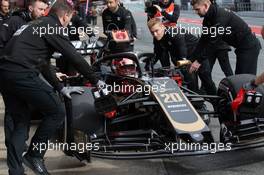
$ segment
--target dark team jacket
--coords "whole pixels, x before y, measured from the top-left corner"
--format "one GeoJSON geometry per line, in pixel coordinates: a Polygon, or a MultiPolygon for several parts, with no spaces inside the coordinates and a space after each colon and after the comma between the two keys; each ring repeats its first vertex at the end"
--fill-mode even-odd
{"type": "Polygon", "coordinates": [[[20,72],[31,72],[42,73],[44,77],[53,87],[59,91],[63,88],[58,81],[55,74],[52,70],[50,64],[50,59],[52,55],[55,51],[59,52],[82,74],[94,84],[96,84],[98,80],[94,73],[89,65],[75,49],[71,43],[68,37],[67,33],[63,33],[63,28],[58,18],[55,14],[51,14],[50,16],[46,17],[42,17],[38,19],[24,25],[18,30],[15,33],[11,39],[7,44],[4,50],[4,56],[2,56],[2,59],[7,60],[0,64],[0,69],[11,71],[20,72]],[[43,32],[45,30],[47,32],[43,32]],[[14,66],[16,67],[14,70],[14,66]]]}
{"type": "Polygon", "coordinates": [[[156,54],[156,58],[158,59],[162,59],[162,52],[169,52],[171,56],[175,60],[180,60],[184,58],[190,59],[189,58],[191,57],[194,50],[198,42],[198,38],[183,29],[181,29],[181,31],[183,32],[177,32],[177,30],[180,30],[179,28],[167,28],[163,37],[159,42],[155,38],[154,41],[154,53],[156,54]],[[181,33],[185,33],[186,34],[181,34],[181,33]]]}
{"type": "Polygon", "coordinates": [[[209,43],[212,44],[219,42],[221,40],[225,41],[228,45],[232,46],[237,49],[245,49],[249,48],[256,47],[258,42],[256,37],[252,33],[250,27],[239,17],[235,14],[229,10],[222,8],[215,4],[211,4],[208,11],[205,16],[203,22],[203,27],[205,32],[202,34],[196,49],[193,55],[195,60],[201,61],[201,55],[200,57],[201,50],[203,50],[209,43]],[[206,32],[213,29],[219,32],[206,32]]]}
{"type": "Polygon", "coordinates": [[[120,30],[124,29],[128,30],[128,31],[131,36],[136,38],[137,36],[137,31],[136,24],[132,15],[130,11],[123,7],[119,6],[118,10],[114,13],[112,12],[107,8],[103,11],[102,16],[104,33],[107,35],[107,31],[116,30],[120,30]]]}
{"type": "Polygon", "coordinates": [[[1,26],[10,16],[9,14],[7,15],[3,15],[1,12],[0,15],[0,28],[1,26]]]}
{"type": "Polygon", "coordinates": [[[16,11],[18,12],[14,12],[10,18],[3,23],[1,28],[0,29],[0,49],[3,49],[4,47],[11,38],[16,31],[23,25],[32,20],[28,12],[26,11],[16,11]]]}

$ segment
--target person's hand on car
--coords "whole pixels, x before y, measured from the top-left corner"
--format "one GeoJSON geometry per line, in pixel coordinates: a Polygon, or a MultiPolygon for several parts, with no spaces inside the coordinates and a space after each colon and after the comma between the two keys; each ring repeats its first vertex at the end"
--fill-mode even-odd
{"type": "Polygon", "coordinates": [[[65,74],[60,72],[56,72],[56,77],[60,80],[58,81],[62,81],[67,78],[69,77],[65,74]]]}
{"type": "Polygon", "coordinates": [[[251,81],[244,84],[243,87],[244,90],[253,90],[257,88],[257,85],[255,83],[255,79],[252,79],[251,81]]]}
{"type": "Polygon", "coordinates": [[[201,65],[196,59],[191,65],[189,69],[189,73],[191,73],[196,72],[200,67],[201,65]]]}
{"type": "Polygon", "coordinates": [[[71,99],[71,94],[73,93],[82,94],[84,91],[84,89],[80,87],[63,87],[60,92],[62,92],[60,93],[69,99],[71,99]]]}

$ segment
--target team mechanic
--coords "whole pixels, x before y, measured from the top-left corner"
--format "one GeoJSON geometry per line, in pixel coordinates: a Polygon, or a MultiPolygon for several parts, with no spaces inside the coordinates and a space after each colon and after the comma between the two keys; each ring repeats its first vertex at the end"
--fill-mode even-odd
{"type": "Polygon", "coordinates": [[[3,23],[0,34],[0,49],[2,50],[7,43],[11,38],[16,31],[23,25],[30,21],[38,18],[44,15],[45,10],[48,6],[46,0],[30,0],[28,5],[28,9],[27,11],[21,10],[23,11],[18,11],[14,12],[10,18],[3,23]]]}
{"type": "Polygon", "coordinates": [[[216,31],[215,36],[212,35],[212,33],[207,34],[203,33],[199,42],[197,46],[194,54],[198,60],[194,61],[190,69],[190,72],[195,71],[199,68],[201,61],[199,55],[203,48],[207,47],[208,43],[215,43],[221,39],[231,46],[237,49],[235,51],[237,57],[235,74],[244,74],[242,73],[256,74],[258,57],[261,46],[259,41],[254,34],[252,34],[250,27],[239,17],[232,12],[226,9],[218,7],[219,6],[215,4],[211,4],[210,0],[192,0],[191,5],[192,3],[193,8],[200,17],[204,17],[203,24],[203,28],[216,31]]]}
{"type": "MultiPolygon", "coordinates": [[[[59,83],[54,72],[50,68],[50,57],[54,51],[58,51],[75,66],[77,70],[87,78],[91,83],[101,87],[105,83],[97,79],[97,78],[89,65],[75,49],[69,40],[67,35],[63,32],[50,34],[51,32],[46,33],[40,37],[36,31],[42,28],[46,28],[50,27],[57,28],[63,28],[67,26],[71,19],[73,12],[72,3],[69,3],[69,0],[58,0],[51,9],[49,16],[33,21],[28,24],[22,26],[14,35],[5,48],[5,53],[0,60],[0,88],[5,104],[9,110],[14,122],[14,131],[11,138],[10,145],[7,150],[8,154],[7,160],[11,158],[15,161],[17,166],[9,169],[9,173],[13,175],[21,175],[25,173],[22,164],[22,156],[25,140],[27,136],[30,117],[28,106],[29,104],[42,113],[43,118],[32,139],[28,150],[23,159],[24,164],[26,165],[38,174],[49,174],[45,166],[43,159],[46,151],[40,151],[33,146],[47,143],[57,129],[63,122],[65,114],[62,105],[58,96],[54,91],[52,87],[46,84],[38,75],[41,71],[46,80],[59,92],[67,96],[72,92],[70,88],[62,87],[59,83]]],[[[82,89],[75,89],[74,92],[82,93],[82,89]]]]}
{"type": "Polygon", "coordinates": [[[0,28],[4,22],[10,17],[9,10],[9,8],[10,4],[8,0],[0,0],[0,28]]]}
{"type": "MultiPolygon", "coordinates": [[[[153,6],[146,9],[148,16],[148,20],[155,18],[156,19],[160,20],[163,24],[164,26],[169,27],[176,27],[177,22],[180,15],[180,9],[178,5],[173,3],[175,2],[172,0],[159,0],[159,3],[154,5],[153,6]]],[[[163,52],[162,58],[164,59],[159,61],[161,61],[165,63],[166,65],[170,64],[170,59],[169,52],[163,52]]],[[[161,46],[154,41],[156,40],[153,40],[154,48],[156,48],[156,50],[164,50],[164,48],[158,48],[161,46]]]]}
{"type": "MultiPolygon", "coordinates": [[[[198,42],[198,38],[183,29],[179,29],[183,32],[173,32],[178,28],[167,28],[157,19],[154,18],[148,21],[148,27],[150,31],[154,38],[155,47],[154,48],[154,52],[156,56],[155,64],[159,59],[163,67],[167,67],[170,66],[170,60],[165,61],[163,55],[169,53],[173,64],[176,65],[177,60],[192,59],[192,54],[198,42]],[[186,34],[180,34],[184,32],[186,34]]],[[[205,88],[207,94],[216,95],[216,88],[211,76],[209,64],[208,59],[204,59],[202,63],[203,63],[201,69],[199,69],[198,74],[201,80],[201,81],[205,88]]],[[[191,90],[198,91],[198,85],[188,73],[184,74],[189,82],[190,80],[193,85],[189,86],[195,88],[191,90]]]]}
{"type": "MultiPolygon", "coordinates": [[[[122,6],[120,4],[119,0],[106,0],[107,8],[103,11],[102,16],[103,30],[105,35],[109,36],[109,32],[113,30],[123,30],[123,29],[127,30],[130,38],[133,41],[137,39],[137,29],[136,24],[131,12],[122,6]]],[[[109,49],[113,52],[123,51],[122,48],[117,49],[115,43],[109,43],[109,49]]],[[[132,41],[130,44],[124,51],[133,51],[134,47],[134,43],[132,41]]]]}
{"type": "Polygon", "coordinates": [[[131,12],[122,6],[119,5],[119,0],[108,0],[106,1],[107,7],[103,12],[102,15],[103,29],[105,34],[107,35],[107,31],[108,32],[112,30],[120,30],[124,29],[128,30],[129,34],[130,34],[131,38],[136,39],[137,37],[137,31],[136,24],[133,17],[131,12]]]}
{"type": "MultiPolygon", "coordinates": [[[[12,16],[7,20],[4,23],[1,29],[0,36],[0,50],[2,50],[3,52],[4,47],[9,40],[10,40],[12,36],[15,32],[17,30],[23,25],[30,21],[40,17],[43,16],[44,12],[47,7],[46,1],[42,0],[31,0],[28,5],[28,10],[26,11],[18,11],[14,12],[12,16]]],[[[7,107],[5,107],[4,123],[5,143],[6,147],[8,148],[10,144],[10,139],[11,139],[14,128],[13,120],[7,107]]],[[[13,160],[13,156],[9,155],[8,156],[7,163],[11,173],[12,171],[13,173],[13,167],[17,167],[17,161],[13,160]]],[[[25,149],[26,151],[27,147],[25,144],[25,149]]]]}

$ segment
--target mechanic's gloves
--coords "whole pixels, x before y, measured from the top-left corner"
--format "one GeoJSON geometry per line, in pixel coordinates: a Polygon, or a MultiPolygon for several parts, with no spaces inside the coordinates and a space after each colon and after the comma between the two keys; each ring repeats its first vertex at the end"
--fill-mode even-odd
{"type": "Polygon", "coordinates": [[[258,87],[257,86],[255,83],[255,79],[252,79],[251,81],[244,84],[243,87],[244,90],[253,90],[258,87]]]}
{"type": "Polygon", "coordinates": [[[93,43],[97,41],[97,37],[95,36],[90,36],[88,40],[89,43],[93,43]]]}
{"type": "Polygon", "coordinates": [[[98,89],[99,88],[100,90],[100,88],[104,88],[106,85],[106,83],[104,81],[100,80],[99,79],[96,85],[98,89]]]}
{"type": "Polygon", "coordinates": [[[105,82],[101,80],[99,80],[96,85],[98,89],[98,91],[103,93],[103,95],[108,95],[109,93],[107,89],[107,86],[105,82]]]}
{"type": "Polygon", "coordinates": [[[94,98],[94,104],[96,112],[100,115],[104,115],[109,118],[112,118],[116,112],[117,104],[116,100],[115,99],[111,94],[109,90],[108,92],[107,85],[104,81],[100,80],[96,83],[97,89],[95,88],[92,90],[94,98]]]}
{"type": "Polygon", "coordinates": [[[61,81],[62,81],[68,78],[69,77],[65,74],[60,72],[56,72],[56,76],[60,82],[61,81]]]}
{"type": "Polygon", "coordinates": [[[62,93],[60,94],[62,94],[68,98],[71,99],[71,94],[73,93],[82,94],[84,91],[85,90],[80,87],[63,87],[60,92],[62,93]]]}
{"type": "Polygon", "coordinates": [[[192,73],[198,71],[199,67],[200,68],[201,65],[196,59],[191,65],[189,69],[189,73],[192,73]]]}

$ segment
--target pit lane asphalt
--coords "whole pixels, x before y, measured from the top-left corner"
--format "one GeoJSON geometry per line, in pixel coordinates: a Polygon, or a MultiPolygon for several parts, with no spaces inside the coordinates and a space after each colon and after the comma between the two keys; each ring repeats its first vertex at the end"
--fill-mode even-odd
{"type": "MultiPolygon", "coordinates": [[[[258,175],[263,174],[264,168],[264,148],[258,148],[258,149],[212,154],[204,156],[186,157],[181,157],[166,159],[144,160],[108,160],[93,158],[91,164],[87,164],[83,162],[80,162],[74,158],[65,156],[61,151],[48,151],[46,155],[46,165],[52,175],[81,175],[94,174],[98,175],[121,174],[130,175],[135,174],[139,175],[158,174],[163,175],[172,174],[183,175],[187,174],[206,175],[258,175]]],[[[135,50],[148,51],[152,51],[152,39],[146,27],[145,18],[146,17],[138,14],[143,14],[143,5],[131,4],[127,6],[134,12],[134,16],[138,26],[139,38],[135,46],[135,50]]],[[[3,104],[1,99],[0,102],[0,175],[7,175],[6,156],[6,152],[4,144],[3,119],[3,104]]],[[[217,62],[213,71],[213,78],[217,85],[224,76],[217,62]]],[[[244,18],[250,25],[260,25],[264,24],[264,18],[252,18],[248,17],[244,18]]],[[[210,125],[213,134],[218,140],[219,126],[217,119],[213,119],[210,125]]],[[[262,50],[259,56],[258,67],[258,73],[263,72],[264,62],[264,51],[262,50]]],[[[197,19],[198,17],[189,12],[182,12],[181,17],[193,19],[191,18],[197,19]]],[[[236,61],[234,53],[230,52],[230,59],[233,69],[236,61]]],[[[26,174],[33,174],[30,170],[26,169],[26,174]]],[[[259,37],[263,48],[264,46],[264,41],[259,37]]],[[[36,123],[31,130],[31,136],[35,128],[36,123]]],[[[99,27],[101,24],[100,19],[99,17],[98,22],[99,27]]]]}

